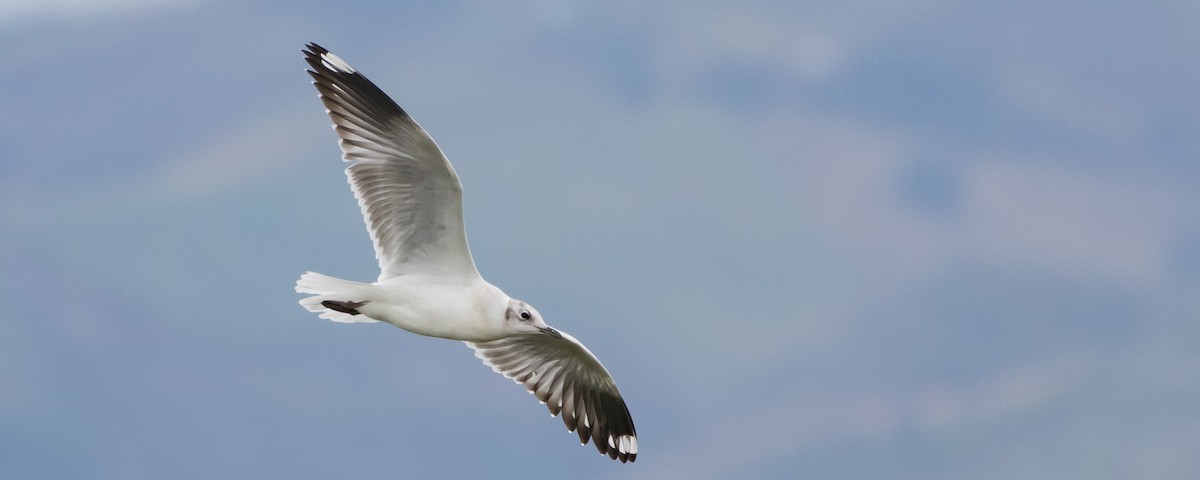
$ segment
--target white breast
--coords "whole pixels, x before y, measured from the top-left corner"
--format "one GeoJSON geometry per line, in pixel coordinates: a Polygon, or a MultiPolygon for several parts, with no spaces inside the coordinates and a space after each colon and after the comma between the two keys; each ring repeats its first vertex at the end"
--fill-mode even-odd
{"type": "Polygon", "coordinates": [[[465,341],[487,341],[503,337],[504,313],[510,298],[496,287],[482,281],[465,284],[449,284],[433,282],[420,276],[403,275],[374,284],[373,298],[359,310],[368,317],[389,323],[416,334],[465,341]]]}

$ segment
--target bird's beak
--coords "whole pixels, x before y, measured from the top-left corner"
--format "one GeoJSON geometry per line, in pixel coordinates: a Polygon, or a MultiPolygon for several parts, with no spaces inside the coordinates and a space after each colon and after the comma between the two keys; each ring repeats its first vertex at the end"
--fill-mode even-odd
{"type": "Polygon", "coordinates": [[[556,330],[550,327],[538,328],[543,333],[549,335],[556,338],[562,338],[561,334],[556,330]]]}

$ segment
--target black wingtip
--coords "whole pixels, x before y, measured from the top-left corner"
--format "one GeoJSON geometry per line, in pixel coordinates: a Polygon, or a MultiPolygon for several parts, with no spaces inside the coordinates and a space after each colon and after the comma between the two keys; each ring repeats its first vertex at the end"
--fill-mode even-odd
{"type": "Polygon", "coordinates": [[[328,53],[329,51],[315,42],[308,42],[305,47],[306,49],[301,51],[308,57],[317,57],[325,53],[328,53]]]}
{"type": "MultiPolygon", "coordinates": [[[[308,42],[302,50],[306,62],[315,69],[320,63],[320,59],[322,55],[329,53],[329,51],[315,42],[308,42]]],[[[316,72],[313,70],[305,70],[311,75],[315,76],[316,72]]]]}
{"type": "Polygon", "coordinates": [[[349,104],[359,111],[379,119],[385,119],[396,116],[408,119],[408,114],[378,87],[343,59],[314,42],[309,42],[303,52],[310,69],[306,70],[321,93],[327,94],[337,89],[336,96],[342,98],[338,102],[349,104]]]}

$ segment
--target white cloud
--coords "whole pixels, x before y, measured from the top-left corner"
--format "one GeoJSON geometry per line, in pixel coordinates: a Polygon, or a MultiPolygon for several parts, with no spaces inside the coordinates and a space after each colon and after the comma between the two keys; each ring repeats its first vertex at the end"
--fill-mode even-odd
{"type": "Polygon", "coordinates": [[[961,193],[953,213],[936,220],[924,219],[910,208],[896,187],[897,177],[925,141],[915,137],[905,137],[863,125],[827,123],[808,126],[802,140],[793,141],[794,155],[805,160],[794,164],[791,175],[799,182],[793,194],[797,205],[827,233],[837,239],[848,256],[862,258],[899,278],[912,278],[965,257],[988,258],[998,262],[1048,266],[1078,275],[1097,275],[1143,286],[1167,280],[1164,259],[1177,226],[1186,222],[1197,196],[1176,187],[1176,182],[1156,175],[1120,176],[1112,172],[1085,172],[1062,165],[1062,160],[1051,158],[1037,159],[1037,153],[1023,151],[983,153],[955,162],[954,190],[961,193]]]}
{"type": "Polygon", "coordinates": [[[1033,68],[1029,65],[1022,64],[1001,70],[995,83],[999,98],[1005,105],[1025,112],[1046,123],[1099,140],[1110,142],[1116,141],[1127,144],[1137,141],[1148,113],[1138,103],[1111,92],[1096,90],[1094,85],[1078,81],[1065,72],[1056,72],[1049,68],[1033,68]]]}
{"type": "Polygon", "coordinates": [[[1142,284],[1166,280],[1163,261],[1172,226],[1180,222],[1187,195],[1178,195],[1151,182],[1096,176],[1015,162],[989,161],[981,164],[968,175],[965,190],[968,194],[965,238],[976,246],[978,254],[1007,260],[1048,265],[1086,275],[1101,275],[1142,284]]]}
{"type": "Polygon", "coordinates": [[[784,388],[768,402],[714,410],[714,418],[692,425],[697,427],[679,443],[667,445],[653,454],[662,458],[654,463],[656,467],[637,472],[638,478],[728,478],[753,467],[795,457],[808,448],[850,441],[874,444],[891,441],[904,432],[914,430],[926,435],[955,437],[969,431],[982,423],[999,422],[1052,405],[1080,386],[1094,367],[1078,355],[1067,353],[1047,361],[1018,364],[997,371],[973,383],[950,385],[913,385],[900,392],[876,391],[862,393],[825,391],[814,396],[800,388],[784,388]],[[721,417],[715,411],[742,412],[721,417]]]}
{"type": "Polygon", "coordinates": [[[38,21],[69,22],[92,21],[98,18],[134,14],[142,14],[152,10],[184,7],[195,3],[199,0],[8,0],[0,3],[0,28],[8,27],[38,21]]]}
{"type": "MultiPolygon", "coordinates": [[[[314,114],[308,102],[293,102],[292,108],[261,116],[244,125],[211,140],[203,147],[168,160],[163,167],[147,174],[145,190],[159,198],[173,198],[208,195],[233,188],[244,187],[261,181],[265,178],[285,172],[288,162],[303,157],[305,149],[316,143],[314,136],[304,134],[306,129],[320,114],[319,108],[314,114]]],[[[335,145],[335,137],[330,132],[327,145],[335,145]]],[[[330,150],[336,156],[336,150],[330,150]]]]}
{"type": "Polygon", "coordinates": [[[706,23],[702,28],[691,28],[679,31],[674,38],[675,48],[692,56],[693,68],[708,66],[713,61],[738,60],[767,65],[778,65],[804,79],[820,79],[835,73],[845,62],[841,36],[832,34],[824,29],[809,26],[799,27],[786,19],[760,11],[734,10],[724,15],[705,17],[702,21],[706,23]]]}
{"type": "MultiPolygon", "coordinates": [[[[148,167],[146,172],[123,183],[101,183],[82,189],[45,184],[33,187],[8,179],[0,179],[0,226],[16,232],[39,232],[47,228],[43,218],[68,218],[105,216],[164,202],[210,198],[233,191],[243,190],[269,182],[270,177],[290,175],[294,170],[288,163],[303,158],[306,150],[319,143],[312,135],[304,135],[306,116],[288,110],[262,116],[245,125],[213,138],[198,149],[167,158],[148,167]]],[[[336,149],[331,147],[331,154],[336,162],[336,149]]]]}
{"type": "Polygon", "coordinates": [[[973,385],[929,385],[921,387],[906,401],[904,418],[926,430],[941,430],[957,428],[975,421],[1013,416],[1048,404],[1069,390],[1078,387],[1089,367],[1083,356],[1067,354],[1045,363],[1018,364],[994,374],[973,385]]]}

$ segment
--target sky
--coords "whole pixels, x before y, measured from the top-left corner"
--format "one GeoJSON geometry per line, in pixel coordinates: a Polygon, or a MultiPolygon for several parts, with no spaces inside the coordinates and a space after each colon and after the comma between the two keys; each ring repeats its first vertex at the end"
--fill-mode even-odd
{"type": "Polygon", "coordinates": [[[0,10],[0,285],[0,478],[457,478],[1192,479],[1200,471],[1200,188],[1200,6],[1191,2],[624,2],[315,2],[188,0],[16,0],[0,10]],[[475,261],[486,279],[538,308],[549,323],[584,341],[614,376],[638,426],[638,461],[623,465],[582,446],[523,389],[494,373],[459,342],[422,338],[382,324],[334,324],[302,310],[292,285],[304,270],[369,281],[379,273],[329,125],[299,51],[310,40],[329,48],[383,88],[435,137],[462,177],[467,228],[475,261]]]}

